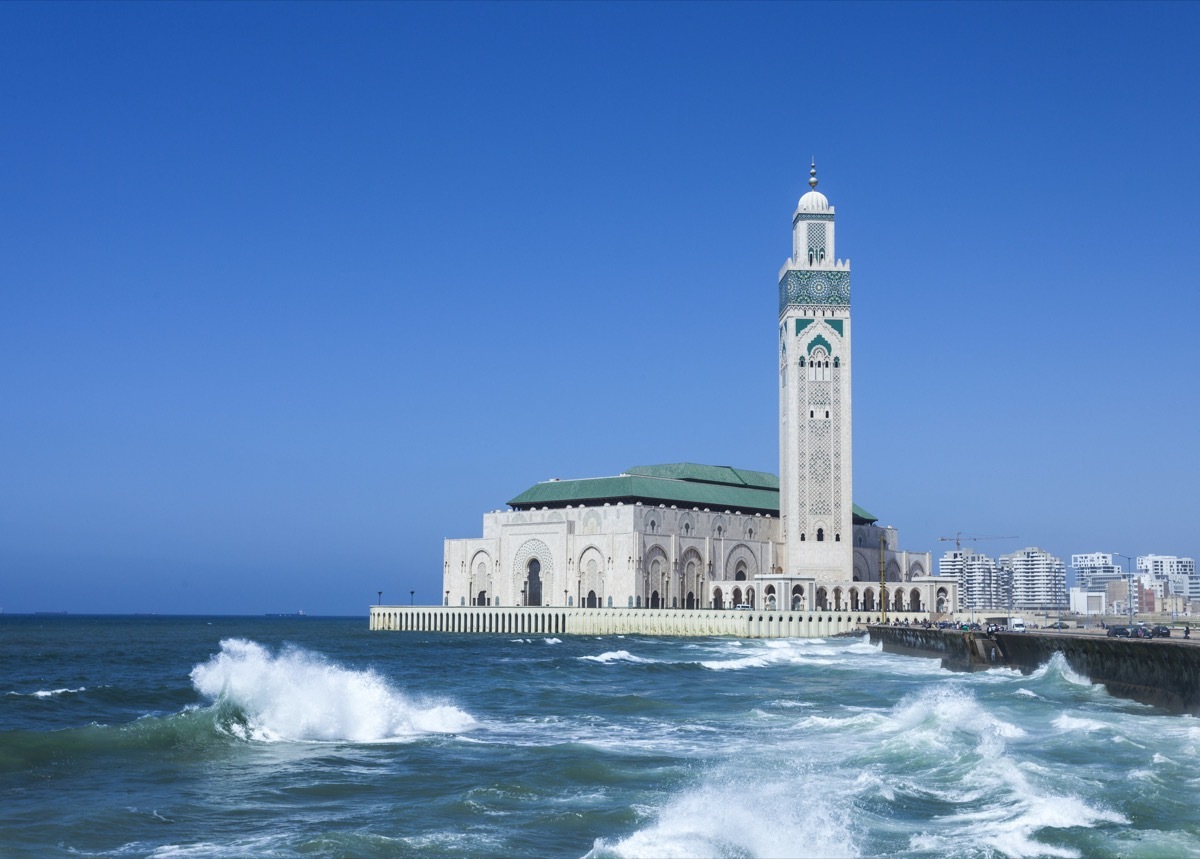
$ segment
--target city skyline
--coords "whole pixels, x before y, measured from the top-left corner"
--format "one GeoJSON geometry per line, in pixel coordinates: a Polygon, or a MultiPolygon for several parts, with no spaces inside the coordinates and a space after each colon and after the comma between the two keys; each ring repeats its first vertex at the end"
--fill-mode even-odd
{"type": "Polygon", "coordinates": [[[1062,559],[1081,552],[1200,557],[1200,539],[1180,526],[1196,519],[1200,460],[1189,445],[1200,411],[1185,373],[1200,357],[1191,332],[1197,119],[1187,108],[1198,81],[1189,43],[1200,9],[1188,4],[1018,5],[271,5],[5,4],[0,16],[9,121],[3,145],[5,289],[0,290],[0,444],[6,452],[0,506],[0,606],[6,611],[364,614],[370,602],[439,602],[443,540],[477,533],[481,517],[540,480],[616,473],[632,464],[688,461],[778,473],[775,276],[790,243],[786,226],[815,156],[822,187],[838,210],[838,251],[855,269],[854,502],[903,532],[906,547],[940,557],[954,535],[1017,535],[973,545],[994,557],[1035,545],[1062,559]]]}

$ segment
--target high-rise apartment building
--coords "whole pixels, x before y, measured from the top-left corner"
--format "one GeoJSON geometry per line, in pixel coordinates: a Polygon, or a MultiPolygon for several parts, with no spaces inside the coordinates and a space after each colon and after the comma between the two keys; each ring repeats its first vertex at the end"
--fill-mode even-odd
{"type": "Polygon", "coordinates": [[[951,578],[958,582],[959,610],[1007,610],[1010,605],[1010,572],[1001,568],[994,559],[968,549],[948,550],[939,560],[939,576],[951,578]]]}
{"type": "Polygon", "coordinates": [[[1036,547],[1029,547],[1000,557],[1000,566],[1012,570],[1013,582],[1013,609],[1028,610],[1050,610],[1066,604],[1067,598],[1065,583],[1065,566],[1062,560],[1036,547]]]}

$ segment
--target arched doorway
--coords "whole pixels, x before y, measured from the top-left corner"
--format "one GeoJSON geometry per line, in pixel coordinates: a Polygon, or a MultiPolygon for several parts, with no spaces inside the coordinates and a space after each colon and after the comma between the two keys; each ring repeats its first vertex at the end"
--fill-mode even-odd
{"type": "Polygon", "coordinates": [[[689,591],[686,596],[685,604],[685,608],[690,610],[696,608],[696,600],[694,592],[689,591]]]}
{"type": "Polygon", "coordinates": [[[937,612],[942,613],[947,610],[948,591],[944,588],[938,588],[936,595],[936,607],[937,612]]]}
{"type": "Polygon", "coordinates": [[[722,589],[718,587],[713,589],[713,607],[716,609],[724,609],[724,605],[722,589]]]}
{"type": "Polygon", "coordinates": [[[914,588],[910,591],[909,598],[909,611],[922,611],[920,597],[920,593],[918,589],[914,588]]]}
{"type": "Polygon", "coordinates": [[[904,593],[902,589],[896,589],[893,601],[893,611],[900,612],[904,610],[904,593]]]}
{"type": "Polygon", "coordinates": [[[741,589],[735,587],[732,593],[732,599],[734,607],[744,604],[743,597],[741,589]]]}
{"type": "Polygon", "coordinates": [[[529,606],[540,606],[542,602],[542,584],[540,576],[541,568],[540,561],[536,558],[531,558],[527,566],[527,576],[524,591],[525,598],[524,605],[529,606]]]}
{"type": "Polygon", "coordinates": [[[767,585],[764,591],[764,607],[768,610],[775,610],[777,603],[774,585],[767,585]]]}
{"type": "Polygon", "coordinates": [[[748,588],[746,595],[746,601],[750,606],[753,610],[756,604],[755,599],[755,592],[753,588],[748,588]]]}
{"type": "Polygon", "coordinates": [[[834,611],[843,611],[843,594],[841,588],[834,588],[834,611]]]}
{"type": "Polygon", "coordinates": [[[864,589],[863,598],[864,611],[875,611],[875,591],[871,588],[864,589]]]}
{"type": "Polygon", "coordinates": [[[853,611],[860,611],[861,609],[859,592],[857,588],[852,588],[849,590],[850,610],[853,611]]]}
{"type": "Polygon", "coordinates": [[[659,592],[655,589],[650,597],[649,608],[656,609],[662,607],[659,592]]]}
{"type": "Polygon", "coordinates": [[[804,590],[803,586],[797,584],[792,586],[791,595],[791,609],[797,611],[802,611],[804,607],[804,590]]]}
{"type": "Polygon", "coordinates": [[[479,591],[476,599],[473,605],[480,606],[486,606],[488,603],[487,598],[487,594],[485,590],[479,591]]]}
{"type": "Polygon", "coordinates": [[[586,607],[590,608],[594,608],[598,607],[598,599],[595,591],[589,591],[586,598],[586,607]]]}
{"type": "Polygon", "coordinates": [[[828,609],[828,597],[827,590],[823,587],[817,589],[816,596],[816,609],[823,611],[828,609]]]}

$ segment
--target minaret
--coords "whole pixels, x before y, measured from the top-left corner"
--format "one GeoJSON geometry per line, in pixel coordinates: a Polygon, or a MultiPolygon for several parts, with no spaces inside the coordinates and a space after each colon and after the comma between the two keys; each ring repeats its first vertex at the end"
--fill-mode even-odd
{"type": "Polygon", "coordinates": [[[850,265],[834,257],[835,210],[818,190],[815,159],[810,170],[810,191],[801,196],[793,220],[793,253],[779,272],[780,408],[780,501],[785,555],[783,573],[847,581],[853,578],[850,265]]]}

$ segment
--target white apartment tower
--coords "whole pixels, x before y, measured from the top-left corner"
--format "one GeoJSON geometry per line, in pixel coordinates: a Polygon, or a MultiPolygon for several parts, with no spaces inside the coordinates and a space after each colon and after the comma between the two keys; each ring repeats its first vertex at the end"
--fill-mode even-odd
{"type": "Polygon", "coordinates": [[[994,559],[968,549],[954,549],[946,552],[939,561],[939,576],[952,578],[957,581],[959,598],[958,607],[960,611],[1006,609],[1010,606],[1012,578],[1011,571],[998,566],[994,559]]]}
{"type": "Polygon", "coordinates": [[[835,209],[818,190],[815,163],[810,168],[809,191],[801,197],[793,217],[793,252],[779,272],[780,481],[781,536],[785,545],[782,573],[795,576],[850,580],[853,574],[853,516],[852,492],[850,264],[835,257],[835,209]]]}
{"type": "Polygon", "coordinates": [[[1067,595],[1065,587],[1065,566],[1062,560],[1036,547],[1029,547],[1016,552],[1000,556],[1000,565],[1011,570],[1013,579],[1013,608],[1029,610],[1053,608],[1067,603],[1067,595]]]}

